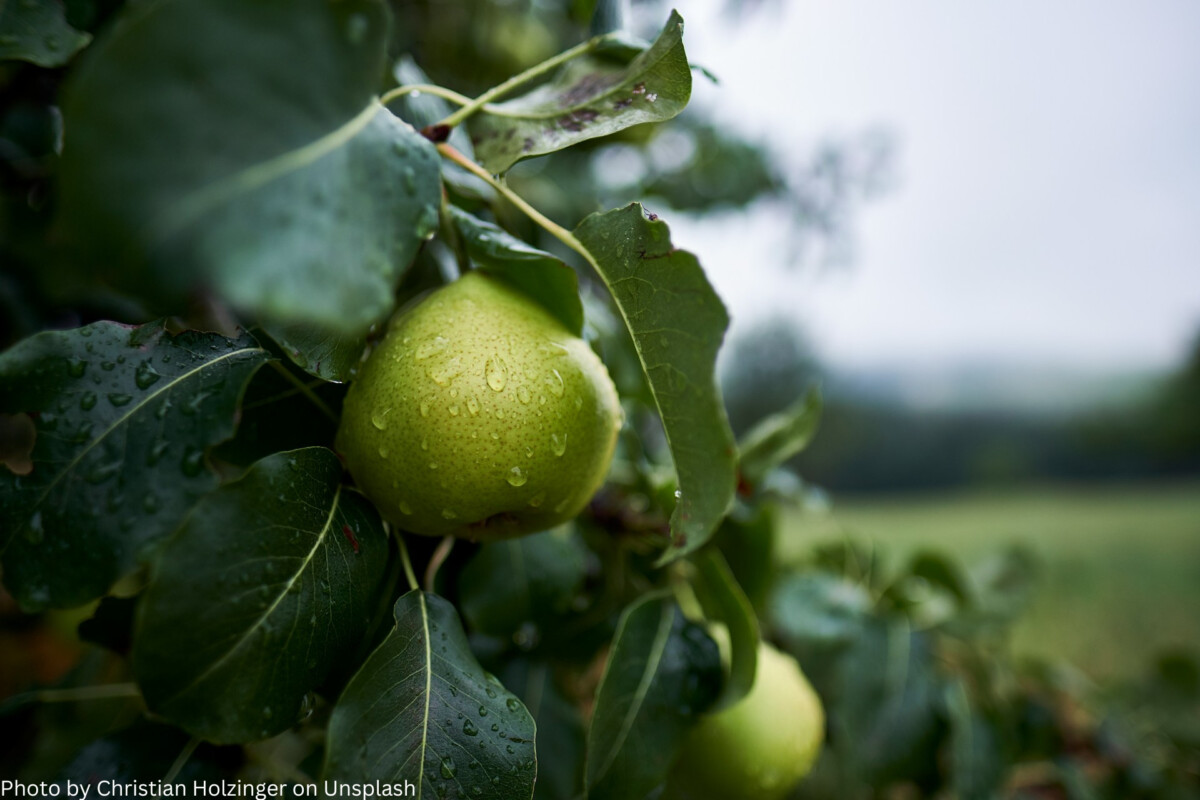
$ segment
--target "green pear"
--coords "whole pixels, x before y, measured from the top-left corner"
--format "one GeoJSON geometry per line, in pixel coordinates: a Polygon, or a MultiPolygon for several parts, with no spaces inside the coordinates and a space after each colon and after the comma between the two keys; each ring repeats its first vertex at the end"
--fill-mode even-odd
{"type": "Polygon", "coordinates": [[[811,769],[819,753],[824,736],[824,712],[820,700],[793,658],[764,643],[759,646],[756,677],[751,691],[735,705],[702,718],[688,734],[668,778],[664,800],[783,800],[811,769]]]}
{"type": "Polygon", "coordinates": [[[395,316],[383,341],[372,352],[346,396],[337,446],[356,482],[385,518],[403,530],[431,536],[453,535],[488,541],[545,530],[576,516],[586,505],[607,476],[622,418],[618,395],[605,367],[590,347],[535,301],[488,273],[472,271],[395,316]]]}

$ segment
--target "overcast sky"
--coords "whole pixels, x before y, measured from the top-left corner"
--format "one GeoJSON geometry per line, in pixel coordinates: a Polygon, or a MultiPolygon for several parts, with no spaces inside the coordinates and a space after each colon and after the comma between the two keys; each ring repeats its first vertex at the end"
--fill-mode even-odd
{"type": "Polygon", "coordinates": [[[825,357],[843,365],[943,364],[976,359],[1117,369],[1176,363],[1200,321],[1200,3],[1193,0],[1010,0],[988,3],[953,0],[793,0],[769,4],[735,27],[714,11],[721,3],[680,1],[690,58],[718,73],[719,88],[697,79],[694,102],[714,105],[724,120],[784,148],[883,126],[897,137],[895,186],[888,195],[862,208],[855,221],[856,259],[849,271],[789,273],[771,267],[779,261],[781,219],[765,218],[673,223],[675,243],[696,251],[741,326],[761,308],[796,309],[825,357]]]}

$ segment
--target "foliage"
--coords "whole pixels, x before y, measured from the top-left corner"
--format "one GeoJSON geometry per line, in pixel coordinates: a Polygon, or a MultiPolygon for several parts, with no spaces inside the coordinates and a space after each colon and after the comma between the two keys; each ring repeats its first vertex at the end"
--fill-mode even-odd
{"type": "MultiPolygon", "coordinates": [[[[670,120],[687,104],[692,77],[677,13],[649,44],[604,31],[554,56],[561,36],[575,39],[590,17],[614,20],[610,3],[568,3],[542,18],[486,4],[483,47],[457,39],[439,53],[443,28],[418,22],[430,6],[365,0],[164,0],[33,15],[0,6],[0,22],[73,38],[58,47],[66,70],[47,73],[45,59],[1,68],[22,113],[5,111],[4,136],[23,143],[5,166],[3,303],[10,346],[0,357],[0,557],[5,585],[37,637],[76,629],[81,640],[37,678],[58,688],[11,695],[0,709],[15,737],[0,763],[25,779],[234,777],[295,783],[411,781],[422,797],[639,799],[659,792],[680,744],[702,714],[737,703],[754,683],[759,638],[776,640],[800,660],[829,708],[826,756],[797,796],[877,796],[903,786],[975,797],[1090,786],[1111,795],[1135,779],[1147,792],[1194,788],[1195,738],[1187,725],[1163,727],[1175,759],[1131,739],[1122,761],[1101,750],[1108,728],[1053,709],[1062,687],[1005,659],[1003,639],[1029,588],[1030,566],[1019,553],[975,573],[931,553],[890,574],[852,545],[814,550],[800,571],[775,559],[782,508],[807,501],[807,487],[781,466],[809,443],[820,409],[813,393],[733,439],[714,372],[728,317],[695,255],[676,247],[665,221],[624,197],[612,211],[578,207],[582,193],[541,213],[534,183],[492,175],[538,154],[563,162],[617,142],[637,146],[647,123],[670,120]],[[332,447],[345,388],[393,311],[473,267],[490,271],[544,306],[603,355],[622,393],[627,421],[607,485],[568,526],[513,541],[433,541],[390,528],[349,481],[332,447]],[[437,85],[457,54],[474,74],[452,84],[476,97],[437,85]],[[1054,769],[1030,782],[1021,768],[1050,761],[1054,769]],[[23,114],[31,133],[10,133],[23,114]]],[[[1133,697],[1194,703],[1194,664],[1180,655],[1133,697]]],[[[699,124],[708,167],[725,151],[756,164],[754,146],[699,124]]],[[[766,168],[729,190],[732,204],[782,190],[766,168]]]]}

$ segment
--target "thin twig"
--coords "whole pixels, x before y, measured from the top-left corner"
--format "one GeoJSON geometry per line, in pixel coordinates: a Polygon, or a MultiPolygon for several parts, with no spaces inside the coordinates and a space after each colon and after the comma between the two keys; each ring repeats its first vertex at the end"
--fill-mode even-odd
{"type": "Polygon", "coordinates": [[[455,542],[455,538],[451,536],[446,536],[439,544],[428,563],[424,578],[425,591],[434,593],[434,582],[438,571],[449,555],[455,542]]]}
{"type": "Polygon", "coordinates": [[[199,744],[201,740],[196,737],[192,737],[184,747],[164,777],[162,783],[169,784],[173,783],[176,778],[199,744]]]}
{"type": "Polygon", "coordinates": [[[316,407],[324,415],[336,425],[339,421],[338,417],[326,403],[307,385],[290,372],[280,361],[269,361],[272,366],[316,407]]]}
{"type": "Polygon", "coordinates": [[[381,104],[385,105],[407,94],[422,93],[433,95],[449,101],[461,106],[466,106],[473,102],[471,98],[440,86],[429,84],[412,84],[397,87],[385,93],[380,99],[381,104]]]}

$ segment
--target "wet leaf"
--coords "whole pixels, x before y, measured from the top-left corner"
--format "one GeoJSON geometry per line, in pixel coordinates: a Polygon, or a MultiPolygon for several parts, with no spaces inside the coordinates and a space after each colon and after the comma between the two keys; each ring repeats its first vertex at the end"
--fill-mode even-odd
{"type": "Polygon", "coordinates": [[[62,0],[9,0],[0,4],[0,60],[24,60],[42,67],[58,67],[65,64],[92,40],[90,34],[76,30],[66,22],[62,0]]]}
{"type": "Polygon", "coordinates": [[[644,797],[664,779],[687,732],[700,714],[712,707],[721,688],[722,676],[718,647],[701,626],[688,622],[669,594],[649,594],[630,606],[621,618],[598,691],[588,735],[586,771],[587,797],[591,800],[624,800],[644,797]]]}
{"type": "Polygon", "coordinates": [[[65,91],[63,113],[68,131],[61,169],[61,214],[78,256],[89,267],[160,308],[174,310],[190,292],[213,292],[240,311],[255,317],[287,344],[289,355],[316,375],[344,380],[360,338],[393,309],[393,291],[423,239],[436,229],[440,189],[437,155],[430,143],[380,105],[374,95],[384,64],[389,12],[380,0],[262,0],[180,0],[132,5],[89,53],[65,91]]]}
{"type": "Polygon", "coordinates": [[[290,728],[301,714],[306,694],[320,686],[335,663],[354,649],[365,632],[387,565],[388,537],[372,504],[341,484],[342,468],[337,456],[322,447],[275,454],[256,463],[243,478],[228,484],[201,501],[157,556],[150,584],[139,605],[133,657],[134,669],[149,710],[208,742],[231,743],[265,738],[290,728]]]}
{"type": "Polygon", "coordinates": [[[0,356],[0,410],[27,413],[34,417],[37,434],[31,473],[21,476],[0,468],[0,493],[3,523],[0,535],[5,583],[24,608],[74,607],[97,597],[134,566],[145,547],[170,533],[199,497],[215,488],[218,478],[205,466],[205,449],[232,436],[236,410],[246,383],[270,355],[250,337],[230,338],[192,331],[170,336],[158,322],[136,328],[100,321],[80,329],[44,333],[28,338],[0,356]]]}
{"type": "Polygon", "coordinates": [[[706,278],[694,254],[673,248],[667,224],[647,216],[639,203],[585,218],[575,230],[575,235],[589,251],[632,336],[657,405],[676,470],[681,495],[671,518],[671,544],[660,561],[669,561],[695,551],[708,540],[733,503],[736,478],[734,443],[715,378],[715,360],[729,322],[726,310],[706,278]]]}
{"type": "Polygon", "coordinates": [[[562,322],[567,329],[578,337],[583,333],[583,310],[576,273],[555,256],[535,248],[508,233],[498,226],[479,219],[451,205],[451,217],[472,261],[482,269],[500,278],[536,301],[562,322]]]}
{"type": "Polygon", "coordinates": [[[578,708],[568,700],[556,682],[550,665],[544,662],[512,659],[501,674],[504,684],[512,689],[524,702],[536,724],[536,749],[538,756],[538,774],[533,800],[575,800],[580,797],[582,791],[585,745],[585,729],[583,719],[578,708]]]}
{"type": "Polygon", "coordinates": [[[629,62],[599,55],[578,58],[568,63],[554,80],[524,95],[486,108],[467,121],[479,162],[492,173],[502,173],[522,159],[550,153],[590,139],[611,134],[637,124],[667,120],[677,115],[687,105],[691,90],[691,71],[682,42],[683,19],[674,11],[656,42],[629,62]]]}
{"type": "Polygon", "coordinates": [[[351,782],[413,782],[420,797],[453,799],[510,800],[532,797],[537,768],[534,747],[534,721],[521,701],[481,668],[472,653],[454,607],[436,595],[414,590],[400,597],[394,608],[396,627],[370,657],[344,690],[329,723],[324,779],[351,782]]]}

